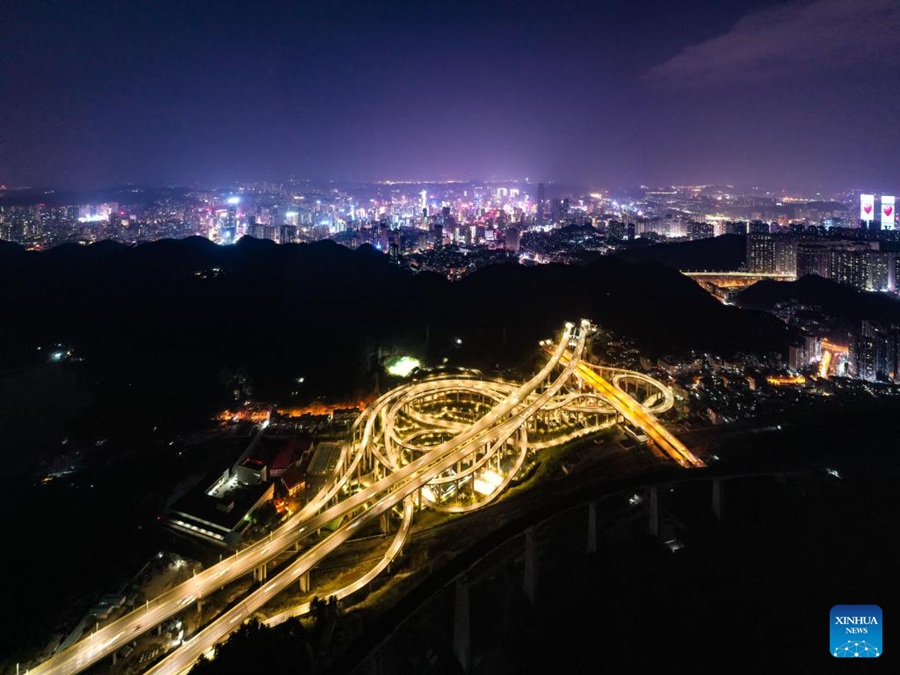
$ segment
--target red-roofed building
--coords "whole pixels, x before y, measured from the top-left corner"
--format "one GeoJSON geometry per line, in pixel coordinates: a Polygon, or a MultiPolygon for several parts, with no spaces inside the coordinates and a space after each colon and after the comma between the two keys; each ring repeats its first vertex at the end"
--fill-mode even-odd
{"type": "Polygon", "coordinates": [[[276,452],[269,463],[269,477],[274,478],[281,476],[291,465],[295,463],[310,449],[312,442],[311,438],[299,436],[293,436],[290,441],[276,452]]]}
{"type": "Polygon", "coordinates": [[[279,477],[280,482],[286,496],[295,497],[303,492],[306,486],[306,471],[299,464],[295,463],[287,468],[279,477]]]}

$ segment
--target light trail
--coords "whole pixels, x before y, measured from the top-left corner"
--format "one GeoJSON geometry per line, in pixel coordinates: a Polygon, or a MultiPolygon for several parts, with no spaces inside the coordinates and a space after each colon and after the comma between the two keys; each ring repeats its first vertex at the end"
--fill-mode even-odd
{"type": "MultiPolygon", "coordinates": [[[[658,447],[685,468],[697,468],[705,466],[704,462],[695,455],[651,414],[629,395],[614,386],[598,374],[595,369],[584,363],[578,363],[577,373],[583,378],[585,382],[595,388],[630,423],[643,430],[658,447]]],[[[567,354],[563,358],[563,363],[574,359],[567,354]]]]}
{"type": "MultiPolygon", "coordinates": [[[[443,504],[436,497],[428,506],[440,510],[460,513],[480,508],[499,496],[522,466],[529,452],[557,445],[606,428],[615,422],[614,411],[645,431],[655,443],[684,468],[704,465],[657,421],[650,410],[661,412],[672,406],[671,391],[642,373],[594,367],[581,359],[592,324],[583,319],[578,327],[568,323],[554,349],[542,342],[549,359],[537,374],[523,384],[449,375],[411,383],[384,394],[360,414],[351,427],[349,447],[342,454],[333,477],[308,504],[271,533],[270,537],[243,549],[88,636],[28,671],[36,675],[52,674],[73,675],[83,671],[156,626],[237,579],[263,567],[330,523],[339,522],[339,526],[242,599],[146,672],[178,674],[188,669],[198,658],[373,520],[398,508],[402,514],[401,525],[384,555],[357,579],[334,593],[340,599],[364,587],[390,564],[405,543],[414,515],[416,496],[427,502],[425,492],[464,485],[471,491],[469,502],[443,504]],[[618,387],[632,381],[655,392],[647,409],[618,387]],[[591,385],[595,392],[582,392],[579,380],[591,385]],[[610,370],[613,384],[599,374],[610,370]]],[[[307,602],[269,619],[274,621],[308,612],[307,602]]]]}

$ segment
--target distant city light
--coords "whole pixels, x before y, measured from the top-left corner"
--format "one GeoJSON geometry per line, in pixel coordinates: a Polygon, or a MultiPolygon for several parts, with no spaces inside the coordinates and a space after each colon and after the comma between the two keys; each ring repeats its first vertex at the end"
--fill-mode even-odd
{"type": "Polygon", "coordinates": [[[390,375],[398,377],[405,377],[421,365],[419,360],[413,357],[403,356],[392,361],[387,367],[387,371],[390,375]]]}
{"type": "Polygon", "coordinates": [[[227,198],[226,202],[231,205],[234,205],[239,203],[240,201],[240,197],[236,196],[232,196],[228,198],[227,198]]]}

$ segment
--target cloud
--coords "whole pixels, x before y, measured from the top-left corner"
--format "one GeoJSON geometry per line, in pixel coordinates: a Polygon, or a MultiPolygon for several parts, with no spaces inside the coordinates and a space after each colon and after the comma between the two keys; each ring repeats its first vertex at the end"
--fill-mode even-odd
{"type": "Polygon", "coordinates": [[[740,19],[729,32],[699,44],[688,47],[669,60],[650,69],[645,75],[646,80],[662,84],[703,86],[731,82],[744,83],[773,78],[814,75],[880,65],[896,65],[898,61],[897,40],[900,35],[900,3],[896,0],[796,0],[787,4],[750,13],[740,19]]]}

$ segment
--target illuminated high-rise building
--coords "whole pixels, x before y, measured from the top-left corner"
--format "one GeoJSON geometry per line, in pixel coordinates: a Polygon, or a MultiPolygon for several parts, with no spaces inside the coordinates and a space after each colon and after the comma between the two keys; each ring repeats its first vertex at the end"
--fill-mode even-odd
{"type": "Polygon", "coordinates": [[[232,196],[226,200],[227,206],[227,213],[225,226],[231,228],[235,228],[237,224],[237,206],[240,202],[240,198],[236,196],[232,196]]]}
{"type": "Polygon", "coordinates": [[[280,226],[280,243],[284,244],[295,243],[298,241],[298,229],[296,225],[285,224],[285,225],[280,226]]]}
{"type": "Polygon", "coordinates": [[[536,205],[536,216],[535,221],[537,225],[543,225],[545,221],[546,198],[545,193],[545,187],[543,183],[539,183],[537,188],[536,205]]]}
{"type": "Polygon", "coordinates": [[[692,240],[696,240],[715,237],[715,235],[713,223],[701,222],[695,222],[697,221],[688,223],[687,229],[688,237],[692,240]]]}
{"type": "Polygon", "coordinates": [[[517,228],[511,227],[506,229],[505,234],[505,250],[512,252],[518,252],[520,247],[520,232],[517,228]]]}
{"type": "Polygon", "coordinates": [[[894,325],[884,325],[868,320],[863,320],[858,332],[853,338],[850,345],[850,359],[853,372],[860,379],[872,382],[877,381],[897,381],[898,373],[898,357],[900,357],[900,332],[894,325]]]}
{"type": "Polygon", "coordinates": [[[882,195],[881,199],[880,220],[882,230],[894,230],[895,224],[895,196],[882,195]]]}
{"type": "Polygon", "coordinates": [[[869,251],[849,247],[831,250],[831,278],[839,283],[852,286],[861,289],[865,289],[868,278],[869,251]]]}
{"type": "Polygon", "coordinates": [[[431,226],[432,243],[434,248],[439,248],[443,245],[444,231],[444,221],[441,219],[436,219],[431,226]]]}
{"type": "Polygon", "coordinates": [[[774,245],[775,266],[774,271],[780,274],[785,274],[796,275],[797,271],[797,241],[790,238],[776,238],[774,245]]]}
{"type": "Polygon", "coordinates": [[[749,234],[747,237],[747,245],[746,262],[748,271],[756,273],[774,273],[776,268],[775,240],[772,234],[749,234]]]}
{"type": "Polygon", "coordinates": [[[860,332],[854,336],[850,346],[850,358],[854,373],[857,378],[867,381],[874,382],[876,378],[876,331],[874,326],[867,321],[863,321],[860,332]]]}
{"type": "Polygon", "coordinates": [[[896,273],[895,269],[896,259],[896,253],[891,251],[878,251],[868,251],[867,279],[866,289],[872,291],[894,291],[896,287],[896,273]]]}
{"type": "Polygon", "coordinates": [[[864,226],[867,226],[873,222],[875,214],[874,205],[874,194],[860,194],[860,220],[864,226]]]}
{"type": "Polygon", "coordinates": [[[809,275],[816,275],[825,278],[830,278],[831,274],[829,247],[826,242],[798,242],[797,246],[796,261],[796,274],[798,278],[809,275]]]}

